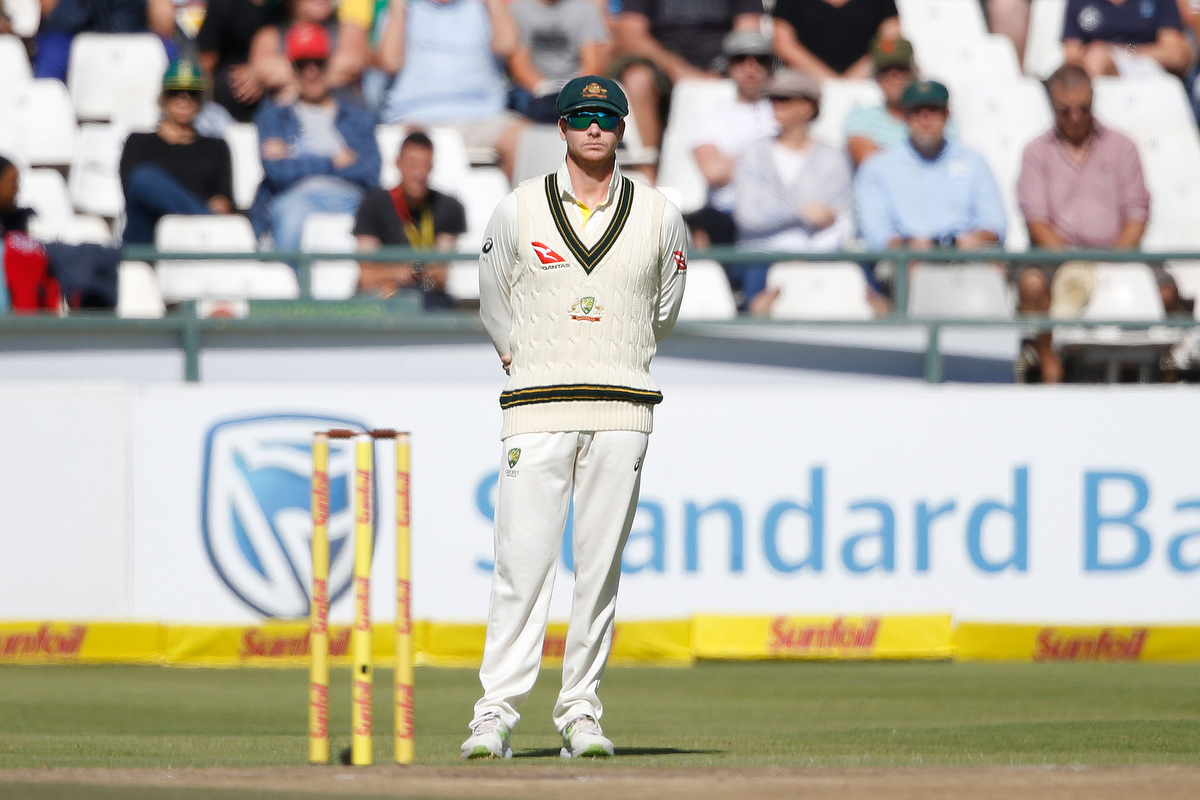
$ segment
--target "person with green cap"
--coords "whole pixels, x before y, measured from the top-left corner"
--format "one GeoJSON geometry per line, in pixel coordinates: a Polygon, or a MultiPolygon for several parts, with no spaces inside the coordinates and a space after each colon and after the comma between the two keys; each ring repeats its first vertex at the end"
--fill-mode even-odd
{"type": "Polygon", "coordinates": [[[847,114],[844,125],[848,151],[856,166],[860,165],[869,157],[877,152],[902,144],[908,135],[901,98],[904,91],[913,81],[916,75],[913,47],[906,39],[876,39],[872,43],[870,55],[874,78],[884,96],[884,104],[877,106],[856,106],[847,114]]]}
{"type": "Polygon", "coordinates": [[[232,165],[229,147],[223,139],[202,136],[197,133],[195,121],[208,88],[207,78],[195,63],[188,59],[177,59],[170,64],[164,76],[160,98],[161,120],[154,133],[132,133],[125,142],[119,169],[125,200],[126,224],[123,239],[127,244],[152,244],[158,219],[167,214],[224,214],[232,212],[232,165]]]}
{"type": "Polygon", "coordinates": [[[495,517],[495,563],[485,647],[480,673],[483,695],[476,704],[462,758],[510,757],[509,734],[521,717],[516,709],[533,688],[538,673],[563,532],[573,499],[572,549],[575,583],[563,658],[562,686],[552,715],[567,757],[605,757],[615,752],[599,725],[603,709],[597,693],[611,646],[622,552],[633,523],[655,404],[663,399],[648,369],[658,342],[673,329],[683,295],[687,263],[686,229],[679,211],[655,188],[623,176],[615,161],[629,102],[616,82],[594,75],[571,79],[558,95],[559,131],[568,152],[557,172],[523,182],[499,204],[486,229],[479,265],[481,317],[510,380],[499,398],[504,418],[495,517]]]}
{"type": "Polygon", "coordinates": [[[949,112],[949,91],[937,81],[917,81],[906,88],[901,99],[908,129],[907,142],[865,161],[855,179],[855,194],[860,234],[870,250],[878,251],[890,248],[976,250],[1001,247],[1007,228],[1005,208],[995,180],[983,156],[944,136],[949,112]]]}

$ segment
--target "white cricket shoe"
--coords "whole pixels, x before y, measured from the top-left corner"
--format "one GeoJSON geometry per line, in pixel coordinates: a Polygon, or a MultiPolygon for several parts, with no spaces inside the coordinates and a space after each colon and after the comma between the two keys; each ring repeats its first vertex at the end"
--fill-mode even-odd
{"type": "Polygon", "coordinates": [[[461,745],[461,759],[498,758],[512,758],[512,751],[509,741],[509,729],[501,720],[499,714],[491,713],[472,721],[470,725],[472,735],[461,745]]]}
{"type": "Polygon", "coordinates": [[[564,758],[595,757],[610,757],[614,755],[614,747],[611,741],[605,737],[598,722],[590,715],[582,715],[569,722],[562,732],[564,746],[559,755],[564,758]]]}

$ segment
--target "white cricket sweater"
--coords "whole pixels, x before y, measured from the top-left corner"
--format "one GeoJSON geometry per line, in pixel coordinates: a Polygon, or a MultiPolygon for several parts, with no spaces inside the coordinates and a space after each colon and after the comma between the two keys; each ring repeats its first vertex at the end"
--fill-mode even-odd
{"type": "Polygon", "coordinates": [[[510,380],[501,396],[504,438],[520,433],[611,430],[652,431],[652,407],[663,398],[648,370],[658,342],[673,328],[683,294],[686,270],[686,227],[678,210],[655,189],[614,171],[606,200],[592,211],[585,224],[565,163],[556,173],[524,182],[498,206],[487,227],[480,262],[481,317],[498,353],[511,356],[510,380]]]}

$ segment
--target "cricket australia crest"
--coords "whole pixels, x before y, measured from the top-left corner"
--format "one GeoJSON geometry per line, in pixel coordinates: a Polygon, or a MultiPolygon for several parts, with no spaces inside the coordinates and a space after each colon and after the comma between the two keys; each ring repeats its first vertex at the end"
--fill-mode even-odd
{"type": "Polygon", "coordinates": [[[594,297],[589,296],[581,298],[575,302],[571,308],[570,315],[572,320],[595,322],[601,321],[601,317],[604,309],[596,302],[594,297]]]}

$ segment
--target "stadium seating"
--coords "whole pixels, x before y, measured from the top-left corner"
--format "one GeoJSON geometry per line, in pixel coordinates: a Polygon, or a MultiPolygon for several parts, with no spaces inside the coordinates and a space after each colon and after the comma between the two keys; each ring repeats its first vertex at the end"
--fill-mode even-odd
{"type": "Polygon", "coordinates": [[[468,173],[458,198],[464,204],[467,218],[467,230],[459,239],[457,249],[461,252],[478,252],[483,243],[486,225],[499,202],[510,192],[509,179],[496,167],[473,167],[468,173]]]}
{"type": "MultiPolygon", "coordinates": [[[[70,164],[75,152],[78,130],[73,109],[66,89],[61,82],[49,79],[0,84],[0,151],[11,154],[30,166],[61,166],[70,164]]],[[[4,66],[0,65],[0,75],[4,74],[4,66]]]]}
{"type": "MultiPolygon", "coordinates": [[[[306,218],[301,240],[301,250],[307,252],[338,252],[353,253],[356,249],[356,241],[352,232],[355,216],[348,214],[313,213],[306,218]]],[[[330,300],[346,300],[354,295],[358,286],[359,270],[357,260],[319,261],[313,263],[312,280],[312,294],[315,299],[330,300]]]]}
{"type": "Polygon", "coordinates": [[[514,186],[530,178],[558,170],[566,152],[566,143],[561,139],[557,126],[549,125],[529,125],[521,133],[515,158],[513,180],[514,186]]]}
{"type": "Polygon", "coordinates": [[[4,76],[6,85],[13,86],[31,82],[33,78],[31,66],[24,45],[17,36],[9,35],[0,35],[0,75],[4,76]]]}
{"type": "Polygon", "coordinates": [[[259,153],[259,146],[256,126],[251,123],[235,123],[226,129],[224,137],[230,149],[233,175],[233,201],[236,207],[243,210],[249,209],[253,203],[258,188],[263,178],[263,168],[259,153]]]}
{"type": "Polygon", "coordinates": [[[59,241],[68,244],[92,243],[110,246],[114,243],[112,230],[104,220],[98,216],[73,214],[69,218],[44,220],[40,217],[33,218],[30,222],[30,232],[34,237],[46,242],[59,241]]]}
{"type": "MultiPolygon", "coordinates": [[[[299,296],[299,286],[293,271],[288,265],[278,262],[224,261],[163,261],[156,266],[163,299],[168,303],[201,298],[224,299],[293,299],[299,296]]],[[[167,215],[159,221],[156,231],[156,247],[163,252],[254,252],[256,248],[255,236],[248,220],[238,215],[185,216],[167,215]]]]}
{"type": "Polygon", "coordinates": [[[830,80],[823,83],[820,113],[811,128],[812,135],[821,141],[839,147],[845,144],[845,118],[855,107],[866,107],[882,105],[883,95],[877,83],[872,80],[830,80]]]}
{"type": "Polygon", "coordinates": [[[1152,321],[1162,320],[1165,314],[1155,278],[1149,267],[1141,263],[1103,263],[1096,265],[1096,281],[1092,297],[1082,313],[1083,320],[1152,321]]]}
{"type": "Polygon", "coordinates": [[[852,262],[779,262],[771,265],[767,278],[768,288],[779,289],[780,295],[769,312],[772,319],[842,320],[865,320],[873,318],[873,311],[867,300],[867,282],[860,266],[852,262]]]}
{"type": "Polygon", "coordinates": [[[715,103],[728,101],[735,96],[736,90],[732,82],[727,80],[719,81],[685,79],[678,82],[673,89],[671,112],[663,135],[658,174],[658,183],[663,186],[673,187],[679,191],[679,208],[686,214],[704,206],[707,195],[707,186],[692,154],[691,138],[695,128],[715,103]]]}
{"type": "Polygon", "coordinates": [[[162,317],[165,313],[165,304],[153,268],[146,262],[123,261],[120,265],[118,275],[118,291],[117,316],[124,318],[153,318],[162,317]]]}
{"type": "Polygon", "coordinates": [[[1045,79],[1063,63],[1062,34],[1067,0],[1032,0],[1024,64],[1025,72],[1031,76],[1045,79]]]}
{"type": "Polygon", "coordinates": [[[978,41],[988,34],[979,0],[897,0],[896,4],[899,11],[902,35],[912,43],[919,60],[923,51],[931,51],[948,44],[978,41]]]}
{"type": "Polygon", "coordinates": [[[449,263],[446,290],[448,294],[459,300],[478,300],[480,294],[478,264],[473,261],[454,261],[449,263]]]}
{"type": "Polygon", "coordinates": [[[1013,303],[1010,297],[1005,274],[1002,267],[992,264],[915,264],[910,270],[908,314],[916,318],[980,319],[1011,319],[1013,315],[1013,303]]]}
{"type": "MultiPolygon", "coordinates": [[[[1004,82],[1018,79],[1021,75],[1020,66],[1011,40],[1004,36],[989,34],[978,39],[966,37],[951,38],[941,41],[927,41],[914,45],[915,57],[923,77],[943,82],[950,88],[952,106],[960,93],[956,89],[970,83],[988,81],[1004,82]]],[[[948,0],[938,0],[944,4],[948,0]]]]}
{"type": "Polygon", "coordinates": [[[113,124],[86,123],[80,127],[75,154],[71,163],[69,186],[71,198],[77,211],[115,218],[124,211],[124,200],[119,173],[119,164],[125,136],[124,130],[113,124]]]}
{"type": "Polygon", "coordinates": [[[67,84],[77,116],[82,120],[121,120],[132,129],[152,128],[158,116],[157,104],[163,74],[167,66],[167,57],[161,40],[153,34],[96,34],[84,33],[76,36],[72,44],[67,84]]]}
{"type": "Polygon", "coordinates": [[[52,226],[65,226],[75,214],[64,179],[59,172],[49,169],[32,169],[21,174],[19,178],[19,194],[17,199],[18,205],[32,208],[43,223],[52,226]]]}
{"type": "MultiPolygon", "coordinates": [[[[1200,295],[1200,261],[1173,261],[1166,264],[1165,269],[1175,280],[1181,296],[1190,299],[1197,299],[1200,295]]],[[[1200,302],[1196,305],[1200,308],[1200,302]]]]}
{"type": "Polygon", "coordinates": [[[706,260],[695,260],[688,264],[686,288],[677,319],[686,321],[726,320],[735,318],[737,314],[736,304],[723,268],[718,262],[706,260]]]}
{"type": "Polygon", "coordinates": [[[3,0],[4,12],[9,16],[13,31],[16,36],[25,39],[31,38],[36,34],[41,21],[42,10],[40,0],[3,0]]]}

